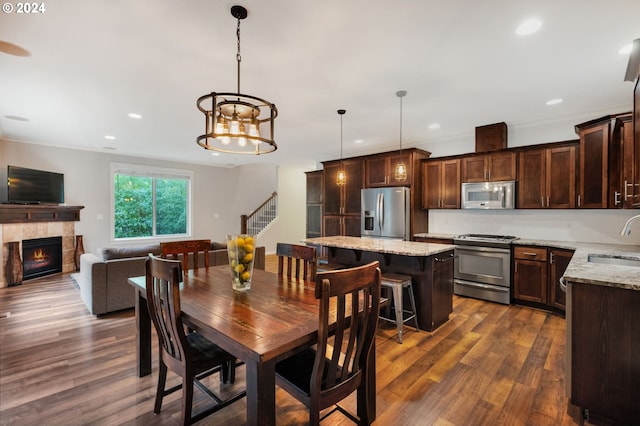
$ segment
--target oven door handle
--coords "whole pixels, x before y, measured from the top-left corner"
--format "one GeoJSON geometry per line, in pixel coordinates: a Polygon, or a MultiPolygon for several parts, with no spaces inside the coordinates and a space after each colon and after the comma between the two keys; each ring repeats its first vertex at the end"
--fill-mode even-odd
{"type": "Polygon", "coordinates": [[[467,286],[472,287],[499,292],[509,292],[510,288],[501,286],[493,285],[488,285],[476,282],[466,281],[467,280],[454,279],[454,283],[467,286]]]}
{"type": "Polygon", "coordinates": [[[497,248],[493,247],[470,246],[466,245],[457,245],[456,244],[455,249],[460,251],[481,252],[507,253],[511,253],[510,249],[497,248]]]}

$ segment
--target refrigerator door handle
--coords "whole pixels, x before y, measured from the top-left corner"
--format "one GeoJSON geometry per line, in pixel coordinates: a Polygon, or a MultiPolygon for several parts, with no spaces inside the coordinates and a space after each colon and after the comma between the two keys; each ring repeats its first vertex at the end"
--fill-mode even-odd
{"type": "Polygon", "coordinates": [[[379,226],[381,232],[384,228],[384,195],[385,194],[381,193],[377,196],[379,197],[378,206],[379,226]]]}

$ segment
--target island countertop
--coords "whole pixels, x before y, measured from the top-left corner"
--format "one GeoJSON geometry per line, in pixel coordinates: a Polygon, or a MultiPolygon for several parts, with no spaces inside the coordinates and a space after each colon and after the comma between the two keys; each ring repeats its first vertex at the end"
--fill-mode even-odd
{"type": "Polygon", "coordinates": [[[445,252],[454,249],[455,245],[432,243],[416,242],[378,238],[339,236],[331,236],[329,237],[320,237],[303,239],[302,242],[309,244],[366,251],[387,254],[391,254],[414,257],[429,256],[445,252]]]}

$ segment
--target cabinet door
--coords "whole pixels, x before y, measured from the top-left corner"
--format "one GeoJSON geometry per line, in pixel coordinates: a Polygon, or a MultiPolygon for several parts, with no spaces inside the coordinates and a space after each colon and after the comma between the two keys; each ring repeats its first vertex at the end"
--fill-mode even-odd
{"type": "Polygon", "coordinates": [[[337,236],[342,235],[342,220],[341,216],[323,216],[323,236],[337,236]]]}
{"type": "Polygon", "coordinates": [[[331,164],[325,164],[324,167],[323,179],[324,183],[323,187],[324,191],[323,204],[323,215],[337,215],[341,214],[342,207],[341,198],[343,189],[336,184],[336,180],[337,174],[341,167],[339,163],[333,163],[331,164]]]}
{"type": "Polygon", "coordinates": [[[441,195],[441,207],[449,209],[460,209],[460,191],[461,187],[460,176],[460,162],[457,158],[456,160],[448,160],[442,162],[441,195]]]}
{"type": "Polygon", "coordinates": [[[610,123],[607,119],[606,123],[588,128],[580,131],[580,173],[579,198],[578,208],[607,208],[608,170],[608,148],[610,123]]]}
{"type": "Polygon", "coordinates": [[[423,162],[424,189],[423,187],[423,209],[436,209],[441,207],[441,192],[442,162],[440,161],[423,162]]]}
{"type": "Polygon", "coordinates": [[[361,191],[363,187],[364,171],[364,167],[363,160],[359,159],[360,160],[353,160],[345,161],[344,164],[347,180],[345,187],[344,185],[343,206],[343,214],[361,214],[361,191]]]}
{"type": "Polygon", "coordinates": [[[361,215],[348,215],[343,217],[343,226],[342,235],[348,236],[359,237],[361,236],[361,215]]]}
{"type": "Polygon", "coordinates": [[[550,306],[564,311],[566,306],[566,293],[560,286],[559,280],[563,275],[574,253],[572,250],[550,249],[549,254],[549,299],[548,303],[550,306]]]}
{"type": "Polygon", "coordinates": [[[519,153],[518,196],[518,208],[527,209],[544,208],[546,199],[545,192],[546,159],[545,150],[531,150],[519,153]]]}
{"type": "Polygon", "coordinates": [[[640,78],[637,78],[635,84],[634,95],[633,122],[635,123],[633,128],[634,152],[634,165],[633,178],[632,182],[628,182],[627,190],[626,192],[630,198],[633,207],[636,208],[640,207],[640,78]]]}
{"type": "Polygon", "coordinates": [[[575,208],[576,202],[575,192],[576,184],[576,146],[553,148],[546,150],[546,207],[551,208],[559,208],[564,209],[571,208],[575,208]]]}
{"type": "MultiPolygon", "coordinates": [[[[610,205],[616,207],[633,208],[633,198],[634,180],[636,165],[634,162],[634,151],[633,122],[631,116],[623,116],[621,119],[621,132],[620,137],[621,151],[620,155],[621,171],[619,180],[612,190],[610,205]]],[[[636,127],[640,127],[639,123],[636,127]]]]}
{"type": "Polygon", "coordinates": [[[306,188],[306,202],[309,204],[322,204],[323,182],[323,170],[316,170],[318,171],[308,172],[306,174],[307,183],[306,188]]]}
{"type": "Polygon", "coordinates": [[[486,168],[485,161],[487,156],[474,156],[463,158],[461,162],[462,170],[462,176],[463,182],[483,182],[487,180],[486,168]]]}
{"type": "Polygon", "coordinates": [[[366,187],[379,187],[388,185],[388,166],[389,158],[385,154],[384,156],[372,156],[365,159],[365,176],[366,187]]]}
{"type": "Polygon", "coordinates": [[[538,261],[521,259],[515,259],[514,294],[514,298],[520,300],[546,304],[547,302],[547,263],[538,261]]]}
{"type": "Polygon", "coordinates": [[[322,236],[322,230],[321,226],[322,222],[322,208],[320,204],[307,204],[306,231],[306,237],[309,238],[318,237],[322,236]]]}
{"type": "Polygon", "coordinates": [[[453,310],[452,302],[453,298],[453,290],[454,260],[453,250],[433,256],[433,276],[432,280],[433,284],[432,295],[432,315],[433,325],[445,322],[453,310]]]}
{"type": "Polygon", "coordinates": [[[497,153],[488,155],[487,162],[487,180],[492,181],[501,181],[516,180],[516,154],[512,152],[508,152],[506,153],[497,153]]]}

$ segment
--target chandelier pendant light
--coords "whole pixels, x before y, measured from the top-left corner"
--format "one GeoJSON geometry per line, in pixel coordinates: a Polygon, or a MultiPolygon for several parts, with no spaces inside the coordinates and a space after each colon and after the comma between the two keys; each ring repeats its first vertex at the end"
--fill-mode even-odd
{"type": "Polygon", "coordinates": [[[336,178],[336,184],[339,186],[344,186],[346,183],[346,173],[344,169],[343,160],[342,158],[343,154],[343,115],[347,112],[343,108],[336,111],[340,116],[340,168],[338,172],[336,178]]]}
{"type": "Polygon", "coordinates": [[[398,162],[395,167],[395,171],[394,176],[395,180],[401,182],[407,180],[407,168],[404,162],[402,152],[402,98],[408,93],[405,91],[399,91],[395,93],[400,99],[400,157],[398,162]]]}
{"type": "Polygon", "coordinates": [[[278,148],[274,138],[274,121],[278,113],[276,105],[258,97],[240,93],[240,66],[241,62],[240,47],[240,22],[247,17],[247,11],[244,7],[235,5],[231,9],[231,15],[237,19],[237,52],[236,56],[237,66],[237,92],[214,92],[201,96],[197,101],[197,107],[205,116],[205,134],[198,136],[197,143],[205,149],[226,153],[245,154],[254,154],[258,155],[273,152],[278,148]]]}

